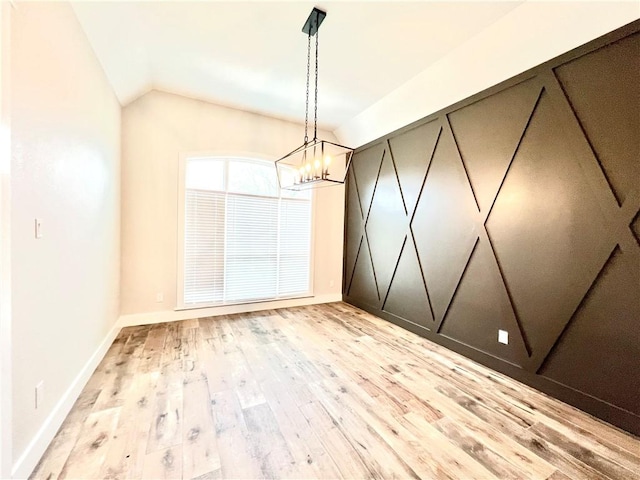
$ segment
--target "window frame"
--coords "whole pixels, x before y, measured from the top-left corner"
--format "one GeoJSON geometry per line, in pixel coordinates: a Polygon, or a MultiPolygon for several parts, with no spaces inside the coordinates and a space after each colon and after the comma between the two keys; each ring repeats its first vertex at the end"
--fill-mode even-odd
{"type": "MultiPolygon", "coordinates": [[[[199,152],[185,152],[180,154],[178,165],[177,234],[177,252],[176,259],[177,273],[176,278],[177,282],[176,289],[176,311],[209,308],[221,308],[234,305],[252,304],[314,297],[315,236],[316,214],[316,192],[311,189],[311,204],[309,266],[309,288],[307,292],[296,295],[234,302],[190,304],[185,306],[184,297],[185,265],[184,249],[185,245],[186,193],[186,170],[188,161],[192,159],[235,160],[265,165],[270,164],[274,170],[274,177],[276,176],[275,165],[275,158],[260,154],[252,153],[245,153],[199,152]]],[[[227,192],[228,182],[228,165],[225,161],[224,176],[225,194],[234,192],[227,192]]],[[[279,196],[274,198],[281,198],[279,187],[279,196]]],[[[261,194],[256,197],[263,197],[261,194]]]]}

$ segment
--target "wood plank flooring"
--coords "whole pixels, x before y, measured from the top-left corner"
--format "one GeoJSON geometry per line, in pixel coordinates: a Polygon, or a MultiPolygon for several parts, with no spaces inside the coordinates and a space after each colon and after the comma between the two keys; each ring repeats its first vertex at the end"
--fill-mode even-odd
{"type": "Polygon", "coordinates": [[[590,416],[350,305],[338,303],[124,328],[91,378],[31,478],[138,478],[159,479],[284,478],[567,479],[640,479],[640,440],[590,416]]]}

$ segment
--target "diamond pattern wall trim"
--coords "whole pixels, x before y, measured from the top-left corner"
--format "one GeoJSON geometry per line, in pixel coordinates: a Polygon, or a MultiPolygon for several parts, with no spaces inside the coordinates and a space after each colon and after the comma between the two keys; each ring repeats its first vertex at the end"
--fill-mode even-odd
{"type": "Polygon", "coordinates": [[[640,129],[640,20],[376,141],[355,152],[347,186],[344,297],[349,302],[533,386],[634,433],[640,434],[640,405],[637,393],[640,379],[640,129]],[[498,330],[509,331],[509,344],[498,343],[498,330]]]}

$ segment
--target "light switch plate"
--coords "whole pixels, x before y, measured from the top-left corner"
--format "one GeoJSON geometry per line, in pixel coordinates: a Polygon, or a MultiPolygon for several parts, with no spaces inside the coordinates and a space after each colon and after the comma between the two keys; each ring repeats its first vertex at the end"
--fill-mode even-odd
{"type": "Polygon", "coordinates": [[[508,335],[508,331],[504,330],[498,330],[498,342],[504,344],[508,344],[509,342],[508,335]]]}
{"type": "Polygon", "coordinates": [[[42,220],[38,218],[36,218],[35,221],[35,238],[38,239],[42,238],[42,220]]]}

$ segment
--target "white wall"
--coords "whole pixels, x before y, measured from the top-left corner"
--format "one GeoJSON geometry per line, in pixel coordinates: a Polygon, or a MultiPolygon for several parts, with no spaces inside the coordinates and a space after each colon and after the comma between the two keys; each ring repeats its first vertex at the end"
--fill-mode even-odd
{"type": "Polygon", "coordinates": [[[10,25],[11,5],[7,2],[0,2],[0,478],[9,478],[12,464],[11,441],[11,298],[10,220],[10,160],[11,156],[10,135],[10,48],[10,25]]]}
{"type": "Polygon", "coordinates": [[[620,2],[593,2],[589,1],[567,2],[549,2],[527,1],[504,16],[495,23],[339,128],[334,133],[344,143],[356,148],[499,83],[639,18],[640,8],[637,0],[620,2]]]}
{"type": "MultiPolygon", "coordinates": [[[[122,238],[121,313],[126,316],[125,324],[212,315],[216,313],[288,305],[292,302],[277,302],[233,308],[200,310],[175,313],[177,285],[177,254],[178,165],[181,153],[201,152],[225,154],[252,155],[276,159],[300,145],[303,138],[303,126],[294,123],[233,109],[158,91],[152,91],[122,109],[122,238]],[[156,302],[156,293],[164,294],[164,302],[156,302]]],[[[344,186],[318,190],[316,200],[318,206],[316,218],[314,291],[316,298],[308,301],[327,301],[341,298],[344,199],[344,186]]],[[[322,132],[321,137],[334,141],[333,134],[322,132]]]]}
{"type": "Polygon", "coordinates": [[[105,345],[110,343],[118,316],[120,213],[120,107],[69,4],[57,2],[18,2],[11,19],[11,178],[12,200],[11,219],[13,387],[13,451],[14,475],[28,475],[70,407],[105,345]],[[38,410],[34,409],[34,388],[39,381],[44,381],[44,399],[38,410]],[[42,218],[43,238],[34,239],[34,218],[42,218]]]}

